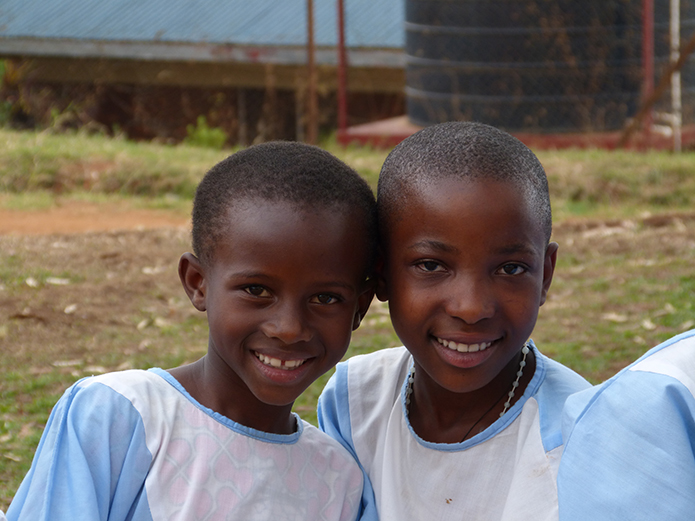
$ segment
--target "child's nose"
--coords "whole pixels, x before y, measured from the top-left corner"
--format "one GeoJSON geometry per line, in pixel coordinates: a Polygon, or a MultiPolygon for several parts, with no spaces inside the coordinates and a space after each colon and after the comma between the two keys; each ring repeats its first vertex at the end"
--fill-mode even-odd
{"type": "Polygon", "coordinates": [[[285,303],[273,308],[268,318],[264,323],[263,328],[264,332],[268,337],[281,339],[285,344],[290,344],[310,340],[312,335],[303,312],[301,306],[290,303],[285,303]]]}
{"type": "Polygon", "coordinates": [[[445,302],[446,311],[450,315],[460,319],[469,324],[474,324],[484,319],[493,317],[495,307],[492,291],[486,281],[479,277],[465,276],[460,276],[449,286],[449,295],[445,302]]]}

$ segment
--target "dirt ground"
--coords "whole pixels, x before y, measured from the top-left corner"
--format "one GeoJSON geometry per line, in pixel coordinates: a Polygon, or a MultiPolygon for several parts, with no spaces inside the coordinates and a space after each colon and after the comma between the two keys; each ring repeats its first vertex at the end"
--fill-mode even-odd
{"type": "Polygon", "coordinates": [[[71,202],[45,211],[22,211],[0,210],[0,257],[5,265],[0,271],[0,341],[14,339],[10,348],[15,362],[21,364],[27,362],[38,368],[41,360],[50,368],[57,360],[81,360],[81,364],[108,365],[108,357],[96,344],[128,345],[130,340],[141,347],[153,341],[162,342],[162,329],[173,322],[180,323],[195,313],[182,290],[177,275],[177,262],[182,253],[191,249],[188,218],[173,212],[71,202]],[[151,329],[159,334],[147,335],[151,329]],[[138,332],[131,340],[131,332],[138,332]]]}
{"type": "Polygon", "coordinates": [[[42,211],[25,211],[0,209],[0,235],[29,235],[68,234],[120,230],[149,229],[165,227],[182,227],[187,225],[187,219],[170,212],[152,210],[128,209],[114,205],[106,208],[102,205],[72,202],[68,205],[58,206],[42,211]]]}

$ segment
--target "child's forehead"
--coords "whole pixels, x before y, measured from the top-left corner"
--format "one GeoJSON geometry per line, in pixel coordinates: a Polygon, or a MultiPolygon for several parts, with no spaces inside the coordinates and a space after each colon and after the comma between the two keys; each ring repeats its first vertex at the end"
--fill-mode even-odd
{"type": "Polygon", "coordinates": [[[399,202],[399,206],[391,218],[387,217],[388,225],[384,227],[387,240],[396,237],[409,237],[409,241],[423,234],[444,237],[471,237],[485,236],[489,238],[507,236],[526,236],[543,243],[543,225],[528,194],[524,188],[513,182],[484,179],[447,179],[440,182],[422,184],[410,191],[399,202]]]}
{"type": "Polygon", "coordinates": [[[286,280],[298,277],[300,273],[334,274],[359,279],[364,273],[368,247],[363,227],[353,224],[349,212],[324,207],[306,209],[297,207],[291,203],[285,204],[258,200],[254,205],[237,206],[230,208],[226,219],[220,222],[213,248],[210,266],[222,273],[262,273],[269,277],[286,280]]]}
{"type": "Polygon", "coordinates": [[[251,217],[268,221],[289,219],[297,223],[307,222],[317,216],[322,217],[330,216],[331,222],[339,221],[348,223],[355,220],[358,210],[346,204],[334,203],[328,204],[320,202],[296,201],[289,199],[252,197],[230,201],[226,208],[223,218],[228,221],[230,227],[245,225],[245,221],[251,217]]]}
{"type": "MultiPolygon", "coordinates": [[[[444,208],[437,202],[456,200],[461,207],[473,203],[480,204],[484,201],[488,204],[493,205],[498,204],[498,197],[500,193],[505,193],[507,201],[524,208],[528,207],[531,194],[525,185],[517,181],[508,180],[485,177],[468,177],[464,178],[450,177],[441,177],[418,181],[411,184],[408,188],[403,190],[397,206],[398,211],[407,210],[414,205],[432,205],[440,208],[444,208]],[[471,195],[472,201],[465,196],[471,195]]],[[[456,212],[456,204],[444,206],[456,212]]]]}
{"type": "Polygon", "coordinates": [[[241,201],[229,206],[225,216],[220,220],[217,232],[219,247],[245,248],[263,244],[271,246],[276,243],[286,243],[295,244],[297,248],[307,249],[311,246],[319,246],[339,240],[351,242],[357,248],[366,247],[367,237],[358,212],[345,205],[307,205],[285,200],[254,199],[241,201]]]}

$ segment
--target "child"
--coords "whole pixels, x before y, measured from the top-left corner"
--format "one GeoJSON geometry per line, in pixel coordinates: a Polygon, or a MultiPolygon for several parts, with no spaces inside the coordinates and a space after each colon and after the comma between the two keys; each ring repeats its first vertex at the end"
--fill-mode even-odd
{"type": "Polygon", "coordinates": [[[551,213],[545,172],[532,152],[512,136],[488,126],[474,123],[447,123],[426,128],[396,146],[381,169],[377,199],[380,230],[385,259],[377,297],[388,301],[394,328],[405,347],[382,350],[341,363],[319,400],[319,426],[353,452],[367,476],[363,499],[364,519],[378,516],[384,520],[557,520],[556,472],[562,450],[560,415],[566,396],[589,386],[579,375],[542,355],[529,338],[552,280],[558,245],[551,241],[551,213]]]}
{"type": "Polygon", "coordinates": [[[376,238],[375,199],[368,185],[354,171],[322,149],[294,143],[270,143],[240,151],[213,167],[198,186],[193,209],[193,253],[182,255],[178,270],[184,289],[196,309],[207,312],[209,335],[208,353],[197,362],[170,370],[133,370],[84,379],[72,386],[54,408],[30,469],[7,513],[8,520],[160,520],[235,519],[350,520],[356,518],[363,476],[352,458],[340,445],[290,412],[294,401],[314,380],[334,366],[346,352],[352,330],[358,327],[374,293],[367,279],[372,269],[376,238]]]}
{"type": "Polygon", "coordinates": [[[652,349],[637,361],[603,384],[570,397],[566,404],[563,432],[566,436],[566,445],[558,476],[559,509],[562,520],[692,520],[695,515],[695,329],[677,336],[652,349]]]}

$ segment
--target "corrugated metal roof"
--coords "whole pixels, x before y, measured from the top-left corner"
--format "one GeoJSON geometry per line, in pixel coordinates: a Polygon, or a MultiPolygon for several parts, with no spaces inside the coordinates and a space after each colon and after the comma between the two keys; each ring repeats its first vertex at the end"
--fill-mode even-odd
{"type": "MultiPolygon", "coordinates": [[[[70,39],[100,41],[168,42],[255,45],[306,45],[306,0],[0,0],[0,38],[70,39]]],[[[344,0],[346,23],[346,42],[349,47],[401,48],[404,44],[404,0],[344,0]]],[[[337,42],[337,0],[314,0],[315,40],[318,46],[334,46],[337,42]]]]}

